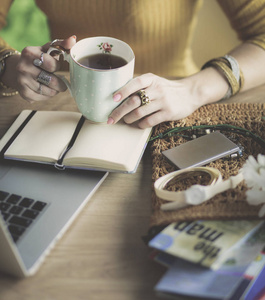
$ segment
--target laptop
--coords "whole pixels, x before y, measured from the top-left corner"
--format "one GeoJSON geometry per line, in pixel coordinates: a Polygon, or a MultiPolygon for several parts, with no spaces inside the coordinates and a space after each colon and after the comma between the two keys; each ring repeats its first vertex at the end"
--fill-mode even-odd
{"type": "Polygon", "coordinates": [[[7,273],[17,277],[25,277],[33,275],[38,269],[46,256],[55,244],[68,228],[91,197],[107,176],[108,172],[76,170],[70,169],[62,171],[58,170],[51,166],[7,161],[0,160],[0,272],[7,273]]]}

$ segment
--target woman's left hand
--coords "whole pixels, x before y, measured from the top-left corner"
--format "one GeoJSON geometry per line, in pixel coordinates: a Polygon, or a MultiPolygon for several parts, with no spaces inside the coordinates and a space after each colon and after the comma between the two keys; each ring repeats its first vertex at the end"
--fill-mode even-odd
{"type": "Polygon", "coordinates": [[[118,91],[114,95],[113,99],[117,102],[123,102],[111,114],[109,117],[108,124],[114,124],[123,118],[125,122],[129,124],[137,122],[139,127],[142,128],[152,127],[162,122],[181,119],[189,115],[200,106],[198,96],[194,91],[193,80],[189,78],[178,80],[170,80],[151,74],[145,74],[133,79],[118,91]],[[149,103],[142,105],[141,99],[137,93],[140,90],[144,90],[150,101],[149,103]]]}

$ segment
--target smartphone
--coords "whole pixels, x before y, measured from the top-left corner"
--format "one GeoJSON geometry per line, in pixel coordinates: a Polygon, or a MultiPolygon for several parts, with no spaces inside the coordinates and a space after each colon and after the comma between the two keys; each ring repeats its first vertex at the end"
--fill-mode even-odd
{"type": "Polygon", "coordinates": [[[224,157],[229,156],[237,152],[240,154],[241,150],[237,145],[224,135],[218,131],[202,136],[178,146],[164,151],[162,153],[165,157],[179,169],[182,169],[190,167],[204,166],[208,163],[224,157]]]}

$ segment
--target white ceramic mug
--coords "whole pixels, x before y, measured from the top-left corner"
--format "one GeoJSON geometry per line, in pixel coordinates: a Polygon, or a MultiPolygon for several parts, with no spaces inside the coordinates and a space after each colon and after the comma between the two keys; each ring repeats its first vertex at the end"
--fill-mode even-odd
{"type": "Polygon", "coordinates": [[[48,49],[48,55],[55,51],[59,52],[69,64],[70,70],[70,83],[64,77],[64,80],[77,104],[79,111],[90,121],[98,123],[106,123],[110,114],[120,103],[115,102],[113,99],[113,93],[123,86],[133,78],[135,57],[133,51],[129,45],[122,41],[114,38],[101,36],[103,37],[93,37],[84,39],[79,41],[72,47],[70,51],[66,51],[60,47],[53,46],[48,49]],[[108,69],[97,69],[84,66],[78,62],[81,58],[98,53],[107,53],[110,55],[114,55],[119,56],[125,59],[127,63],[125,65],[118,68],[108,69]]]}

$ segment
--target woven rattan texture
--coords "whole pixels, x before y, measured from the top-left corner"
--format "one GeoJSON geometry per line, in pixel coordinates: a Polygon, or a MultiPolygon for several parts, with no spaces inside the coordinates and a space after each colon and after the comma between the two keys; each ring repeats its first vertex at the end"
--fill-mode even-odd
{"type": "MultiPolygon", "coordinates": [[[[214,219],[218,220],[239,219],[251,219],[258,218],[258,212],[261,206],[250,206],[246,201],[246,194],[247,187],[243,181],[237,188],[229,190],[216,196],[203,204],[197,206],[193,206],[170,212],[163,212],[160,208],[161,204],[167,202],[156,197],[153,189],[152,196],[152,206],[153,210],[150,227],[163,225],[182,220],[205,220],[214,219]]],[[[162,123],[154,128],[153,137],[170,128],[197,125],[202,125],[229,124],[245,128],[265,138],[265,122],[264,118],[265,112],[265,104],[260,104],[233,103],[229,104],[212,104],[202,107],[196,111],[190,116],[179,121],[169,122],[162,123]]],[[[265,154],[265,149],[255,142],[252,138],[236,134],[220,131],[244,148],[243,156],[235,159],[220,159],[207,165],[218,169],[225,180],[232,175],[236,175],[250,154],[256,158],[259,153],[265,154]]],[[[162,155],[162,151],[166,150],[184,143],[189,140],[182,137],[173,136],[168,138],[154,140],[151,145],[153,169],[152,180],[153,182],[160,177],[168,173],[176,170],[162,155]]],[[[184,188],[176,185],[173,189],[178,190],[184,188]]]]}

